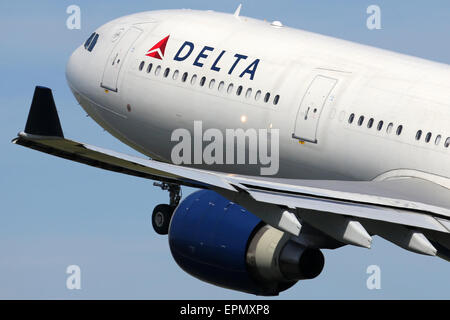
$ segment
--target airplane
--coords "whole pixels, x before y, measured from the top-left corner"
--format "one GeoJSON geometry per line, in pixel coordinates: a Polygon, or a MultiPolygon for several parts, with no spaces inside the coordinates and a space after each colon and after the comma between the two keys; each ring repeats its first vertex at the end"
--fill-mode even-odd
{"type": "Polygon", "coordinates": [[[194,277],[217,286],[257,295],[276,296],[300,281],[316,278],[325,266],[323,251],[348,245],[370,248],[375,234],[410,252],[450,260],[450,65],[443,64],[284,26],[280,21],[263,21],[241,16],[239,7],[234,14],[183,9],[141,12],[119,18],[99,27],[70,57],[66,69],[67,82],[77,101],[92,119],[113,136],[143,155],[139,158],[68,139],[64,136],[51,88],[36,86],[25,128],[12,142],[45,153],[103,169],[157,181],[153,184],[169,192],[169,203],[157,205],[152,213],[152,226],[158,234],[167,235],[172,256],[181,268],[194,277]],[[183,199],[181,192],[183,185],[199,189],[183,199]]]}

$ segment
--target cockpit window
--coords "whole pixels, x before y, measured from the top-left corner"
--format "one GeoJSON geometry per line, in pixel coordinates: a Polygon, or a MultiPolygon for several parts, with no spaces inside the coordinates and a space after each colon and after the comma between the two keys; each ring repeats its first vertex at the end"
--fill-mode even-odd
{"type": "Polygon", "coordinates": [[[96,44],[99,37],[99,35],[95,33],[95,35],[90,44],[87,50],[90,52],[92,51],[96,44]]]}
{"type": "Polygon", "coordinates": [[[84,47],[86,50],[89,46],[91,42],[95,35],[95,31],[94,33],[92,33],[86,41],[84,45],[84,47]]]}

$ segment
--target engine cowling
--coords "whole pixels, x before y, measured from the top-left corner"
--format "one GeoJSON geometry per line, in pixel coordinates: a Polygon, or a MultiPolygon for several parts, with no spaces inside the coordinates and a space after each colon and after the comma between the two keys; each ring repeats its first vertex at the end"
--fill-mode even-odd
{"type": "Polygon", "coordinates": [[[177,263],[184,271],[201,280],[218,286],[259,295],[276,295],[294,285],[298,280],[315,278],[323,270],[324,258],[319,249],[307,248],[291,239],[289,235],[264,223],[249,211],[214,192],[209,190],[202,190],[193,193],[181,202],[173,214],[169,230],[169,243],[172,255],[177,263]]]}

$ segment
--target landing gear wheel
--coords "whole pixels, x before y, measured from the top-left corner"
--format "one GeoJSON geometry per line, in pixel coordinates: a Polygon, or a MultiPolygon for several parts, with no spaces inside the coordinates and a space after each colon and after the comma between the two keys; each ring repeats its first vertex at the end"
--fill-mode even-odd
{"type": "Polygon", "coordinates": [[[168,233],[170,221],[173,213],[174,209],[172,206],[165,204],[160,204],[155,207],[153,211],[152,218],[152,224],[155,231],[157,233],[161,235],[167,235],[168,233]]]}

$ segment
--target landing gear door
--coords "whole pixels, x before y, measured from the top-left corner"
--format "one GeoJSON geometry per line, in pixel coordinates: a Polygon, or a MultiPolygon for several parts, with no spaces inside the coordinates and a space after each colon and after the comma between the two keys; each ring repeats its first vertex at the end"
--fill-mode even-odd
{"type": "Polygon", "coordinates": [[[142,33],[142,30],[135,27],[132,27],[127,30],[114,46],[106,62],[106,63],[101,83],[101,87],[116,92],[118,91],[117,84],[119,76],[120,71],[131,48],[134,43],[142,33]]]}
{"type": "Polygon", "coordinates": [[[302,100],[299,108],[297,114],[294,131],[292,137],[301,141],[304,141],[312,143],[317,143],[317,129],[322,111],[324,106],[334,87],[336,86],[337,80],[329,77],[318,75],[314,79],[308,88],[302,100]]]}

